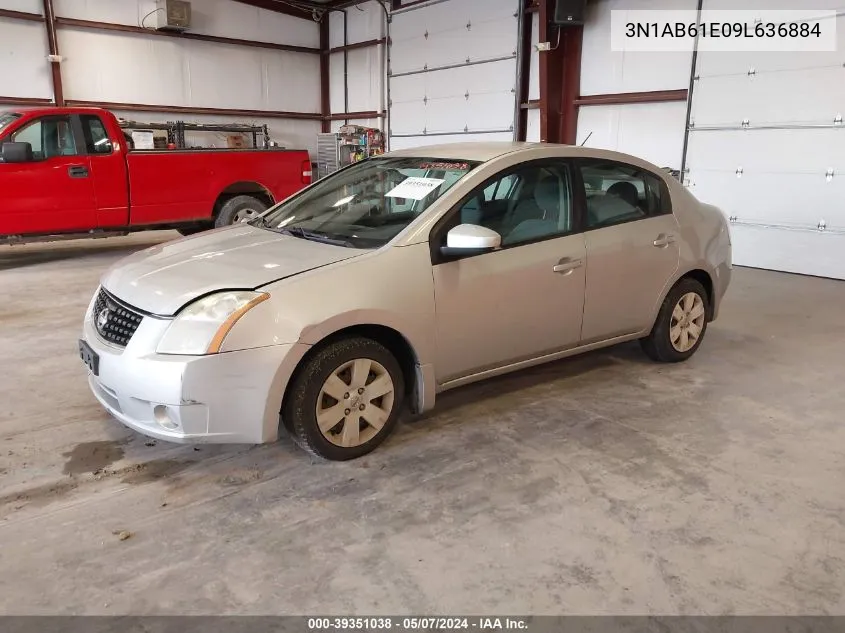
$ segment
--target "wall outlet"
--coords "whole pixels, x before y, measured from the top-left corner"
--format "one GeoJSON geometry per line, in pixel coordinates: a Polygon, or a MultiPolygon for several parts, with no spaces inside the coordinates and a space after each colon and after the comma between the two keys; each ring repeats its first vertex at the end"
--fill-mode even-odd
{"type": "Polygon", "coordinates": [[[540,52],[548,51],[550,50],[551,46],[550,42],[540,42],[535,45],[536,50],[540,52]]]}

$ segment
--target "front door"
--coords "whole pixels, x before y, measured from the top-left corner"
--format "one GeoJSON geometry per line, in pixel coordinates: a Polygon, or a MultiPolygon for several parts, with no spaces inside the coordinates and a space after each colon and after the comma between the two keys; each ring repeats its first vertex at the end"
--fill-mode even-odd
{"type": "Polygon", "coordinates": [[[542,161],[506,171],[472,192],[432,233],[433,269],[436,309],[437,355],[436,367],[438,384],[576,346],[580,336],[585,284],[585,244],[583,234],[577,233],[573,215],[572,180],[568,165],[561,161],[542,161]],[[502,248],[493,252],[447,260],[438,255],[449,229],[462,223],[472,223],[497,231],[502,235],[502,248]]]}
{"type": "Polygon", "coordinates": [[[639,332],[651,327],[656,309],[679,265],[679,227],[671,209],[670,196],[661,178],[630,165],[594,159],[586,159],[579,162],[586,193],[586,294],[581,342],[586,344],[639,332]]]}
{"type": "Polygon", "coordinates": [[[32,146],[34,161],[21,163],[0,163],[0,187],[2,191],[2,204],[0,208],[0,234],[17,235],[68,232],[96,228],[96,217],[93,187],[91,183],[89,158],[80,149],[81,137],[69,116],[49,116],[34,120],[2,140],[4,141],[27,142],[32,146]]]}

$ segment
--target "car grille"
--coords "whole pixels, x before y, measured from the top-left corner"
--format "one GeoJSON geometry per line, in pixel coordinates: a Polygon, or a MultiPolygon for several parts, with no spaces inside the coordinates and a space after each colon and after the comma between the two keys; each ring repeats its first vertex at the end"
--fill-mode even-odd
{"type": "Polygon", "coordinates": [[[117,301],[102,288],[98,294],[92,312],[92,320],[95,328],[103,339],[118,346],[125,347],[139,326],[143,318],[143,314],[117,301]]]}

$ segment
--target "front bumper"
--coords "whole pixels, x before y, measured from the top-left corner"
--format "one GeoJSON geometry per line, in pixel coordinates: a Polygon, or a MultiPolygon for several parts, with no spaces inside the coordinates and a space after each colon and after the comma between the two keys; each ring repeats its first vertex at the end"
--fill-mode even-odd
{"type": "Polygon", "coordinates": [[[161,355],[154,350],[170,321],[146,316],[124,349],[103,340],[93,326],[90,315],[86,315],[82,337],[99,357],[98,375],[89,372],[88,381],[93,394],[106,410],[123,424],[145,435],[167,441],[189,443],[262,443],[277,440],[281,401],[288,378],[308,347],[298,344],[273,346],[201,356],[161,355]]]}

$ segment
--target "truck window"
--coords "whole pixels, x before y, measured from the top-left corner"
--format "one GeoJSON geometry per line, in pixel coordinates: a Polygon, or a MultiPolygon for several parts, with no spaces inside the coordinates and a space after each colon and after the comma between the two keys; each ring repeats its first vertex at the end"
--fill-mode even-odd
{"type": "Polygon", "coordinates": [[[31,144],[35,160],[41,160],[59,156],[72,156],[78,154],[69,117],[51,117],[38,119],[27,125],[17,132],[13,134],[11,140],[15,142],[26,142],[31,144]]]}
{"type": "Polygon", "coordinates": [[[88,154],[112,154],[113,148],[102,120],[97,115],[82,115],[80,118],[82,123],[83,133],[85,140],[88,154]]]}
{"type": "Polygon", "coordinates": [[[21,115],[17,113],[11,112],[0,112],[0,134],[2,134],[4,128],[14,121],[21,117],[21,115]]]}

